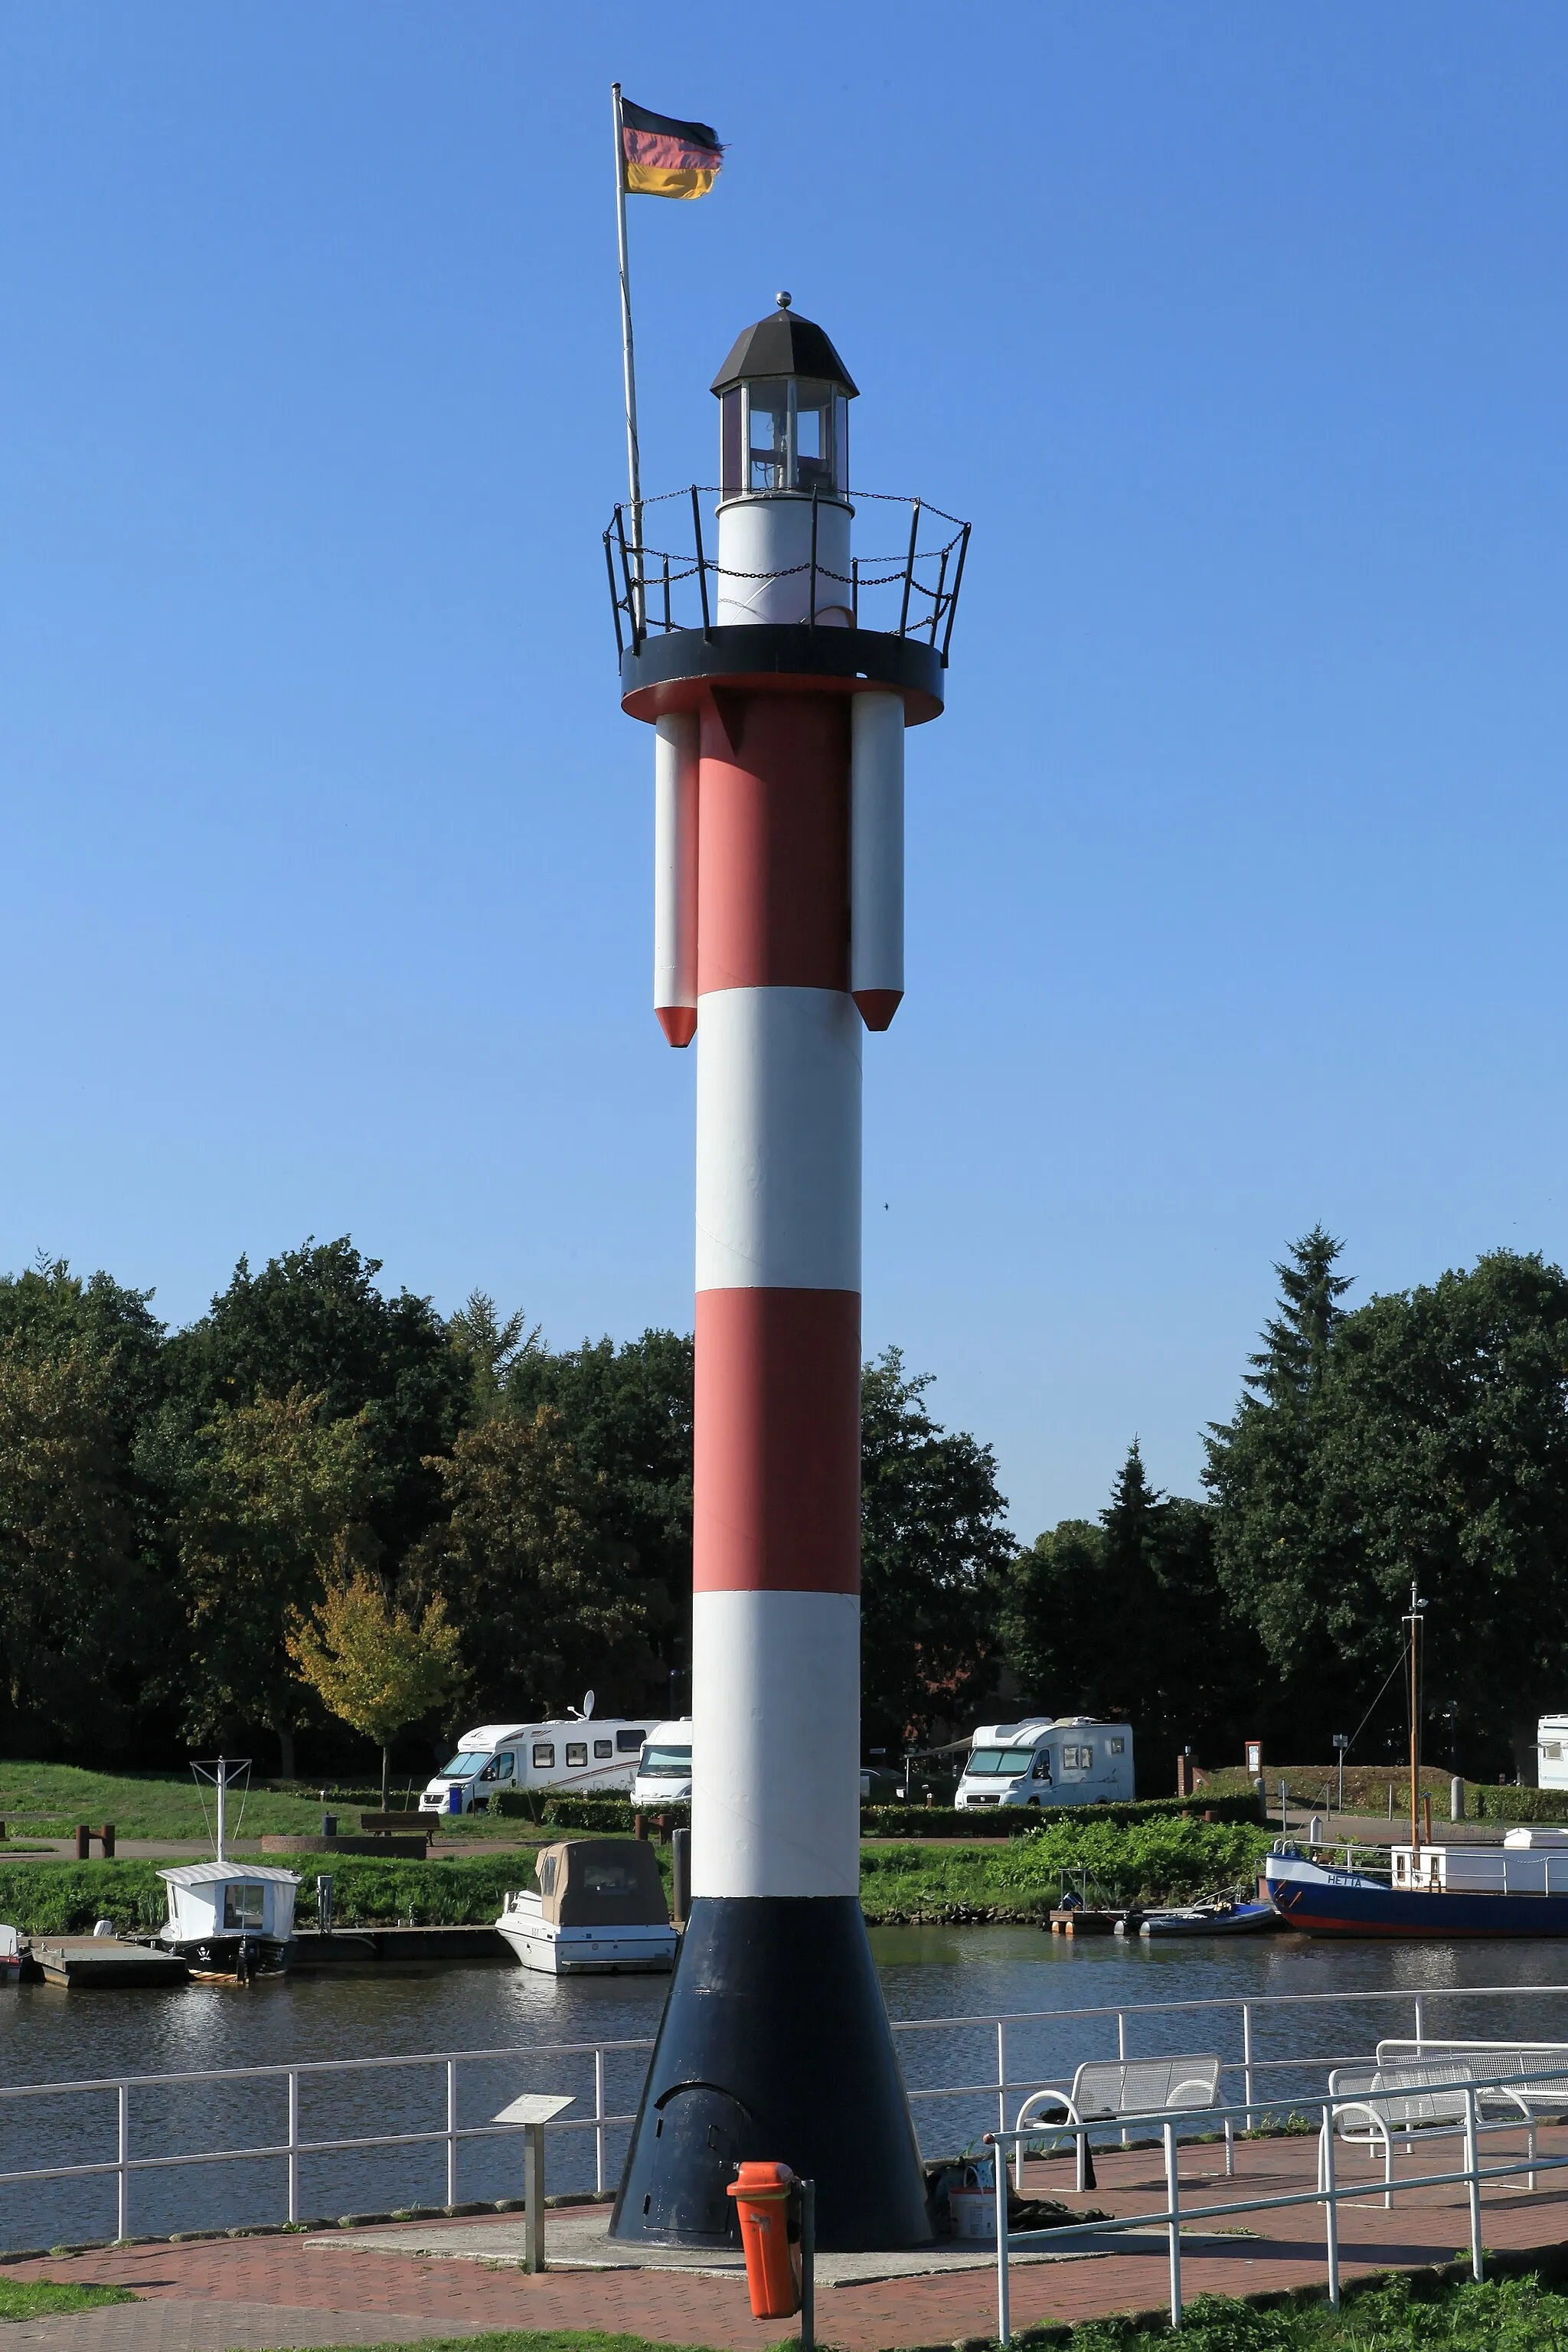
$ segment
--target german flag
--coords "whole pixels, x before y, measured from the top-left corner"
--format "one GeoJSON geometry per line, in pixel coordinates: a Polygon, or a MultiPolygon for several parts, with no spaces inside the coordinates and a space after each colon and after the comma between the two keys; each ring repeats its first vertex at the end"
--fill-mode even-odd
{"type": "Polygon", "coordinates": [[[623,100],[621,103],[624,184],[626,194],[646,194],[668,198],[694,199],[708,194],[722,164],[722,148],[713,130],[706,124],[665,117],[623,100]]]}

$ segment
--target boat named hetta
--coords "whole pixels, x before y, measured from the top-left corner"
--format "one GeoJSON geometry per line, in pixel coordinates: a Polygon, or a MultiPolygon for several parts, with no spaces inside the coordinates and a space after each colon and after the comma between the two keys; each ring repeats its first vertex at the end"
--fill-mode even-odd
{"type": "Polygon", "coordinates": [[[193,1764],[194,1774],[216,1786],[216,1815],[213,1859],[159,1871],[168,1891],[169,1916],[152,1941],[184,1958],[194,1976],[247,1983],[260,1974],[276,1974],[287,1968],[292,1948],[295,1898],[300,1878],[288,1869],[226,1856],[226,1796],[249,1769],[248,1762],[219,1758],[215,1767],[193,1764]]]}
{"type": "Polygon", "coordinates": [[[541,1850],[536,1865],[537,1887],[509,1894],[496,1928],[525,1968],[552,1975],[671,1970],[679,1937],[669,1921],[657,1856],[650,1844],[625,1839],[565,1841],[541,1850]]]}
{"type": "Polygon", "coordinates": [[[1531,1825],[1510,1831],[1500,1844],[1408,1844],[1393,1848],[1391,1880],[1317,1864],[1281,1840],[1266,1860],[1265,1879],[1269,1899],[1285,1926],[1317,1936],[1435,1939],[1485,1937],[1531,1938],[1568,1935],[1568,1830],[1531,1825]]]}

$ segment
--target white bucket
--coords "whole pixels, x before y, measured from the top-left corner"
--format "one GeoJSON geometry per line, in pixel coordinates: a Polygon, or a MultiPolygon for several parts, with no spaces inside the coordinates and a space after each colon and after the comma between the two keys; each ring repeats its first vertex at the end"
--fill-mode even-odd
{"type": "Polygon", "coordinates": [[[953,2187],[948,2195],[952,2233],[955,2238],[994,2240],[996,2225],[995,2196],[994,2187],[953,2187]]]}

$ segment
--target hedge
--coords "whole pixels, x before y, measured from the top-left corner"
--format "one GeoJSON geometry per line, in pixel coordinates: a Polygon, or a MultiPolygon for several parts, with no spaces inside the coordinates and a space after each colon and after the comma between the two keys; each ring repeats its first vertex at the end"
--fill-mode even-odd
{"type": "MultiPolygon", "coordinates": [[[[332,1878],[334,1919],[337,1925],[461,1925],[494,1921],[508,1892],[532,1880],[532,1856],[522,1853],[417,1863],[336,1854],[303,1871],[296,1904],[299,1925],[308,1927],[315,1916],[318,1866],[332,1878]]],[[[166,1891],[153,1862],[0,1864],[0,1917],[33,1937],[89,1933],[99,1917],[110,1917],[120,1932],[155,1932],[167,1917],[166,1891]]]]}
{"type": "MultiPolygon", "coordinates": [[[[1081,1818],[1122,1826],[1157,1818],[1202,1818],[1206,1811],[1217,1824],[1258,1823],[1262,1818],[1255,1793],[1225,1797],[1156,1800],[1053,1808],[990,1807],[969,1809],[902,1805],[862,1806],[860,1815],[861,1837],[992,1839],[1025,1834],[1045,1822],[1081,1818]]],[[[544,1823],[581,1832],[626,1834],[635,1818],[627,1797],[561,1795],[544,1797],[540,1814],[544,1823]]],[[[688,1804],[640,1808],[649,1823],[662,1815],[673,1825],[685,1825],[690,1818],[688,1804]]],[[[529,1798],[515,1790],[491,1801],[495,1809],[513,1818],[531,1814],[529,1798]]]]}
{"type": "Polygon", "coordinates": [[[1512,1786],[1495,1787],[1485,1784],[1467,1784],[1467,1811],[1472,1819],[1488,1819],[1504,1822],[1568,1822],[1568,1790],[1546,1790],[1512,1786]]]}

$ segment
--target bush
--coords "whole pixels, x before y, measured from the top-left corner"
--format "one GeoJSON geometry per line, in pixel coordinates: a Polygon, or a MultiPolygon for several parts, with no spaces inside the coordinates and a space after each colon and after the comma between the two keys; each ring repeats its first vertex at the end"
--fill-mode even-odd
{"type": "MultiPolygon", "coordinates": [[[[497,1918],[506,1893],[532,1882],[532,1858],[524,1853],[428,1862],[388,1861],[342,1854],[313,1858],[300,1875],[296,1914],[301,1927],[312,1924],[318,1874],[322,1871],[333,1880],[334,1921],[340,1926],[487,1924],[497,1918]]],[[[151,1933],[163,1926],[168,1908],[164,1885],[152,1862],[0,1864],[0,1916],[26,1934],[38,1937],[89,1933],[99,1917],[109,1916],[121,1933],[151,1933]]]]}
{"type": "Polygon", "coordinates": [[[1045,1825],[1081,1821],[1124,1826],[1142,1821],[1183,1817],[1200,1821],[1206,1811],[1215,1824],[1259,1823],[1262,1818],[1255,1795],[1098,1803],[1087,1806],[1041,1808],[990,1807],[970,1809],[906,1806],[861,1807],[862,1837],[938,1839],[1009,1838],[1031,1834],[1045,1825]]]}
{"type": "Polygon", "coordinates": [[[1488,1819],[1504,1822],[1568,1822],[1568,1791],[1510,1786],[1494,1787],[1484,1784],[1467,1785],[1467,1811],[1474,1820],[1488,1819]]]}

